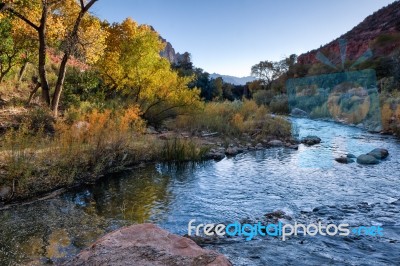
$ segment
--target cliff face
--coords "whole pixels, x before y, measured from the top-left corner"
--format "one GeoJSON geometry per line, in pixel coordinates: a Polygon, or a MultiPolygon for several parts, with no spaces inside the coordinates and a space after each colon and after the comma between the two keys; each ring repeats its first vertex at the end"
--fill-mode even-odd
{"type": "Polygon", "coordinates": [[[362,22],[351,30],[337,39],[327,44],[320,48],[301,55],[297,58],[300,64],[313,64],[319,62],[316,58],[316,54],[320,51],[336,64],[340,64],[340,52],[338,39],[345,39],[347,42],[347,52],[346,59],[353,61],[360,57],[364,52],[370,48],[372,50],[374,57],[390,55],[394,50],[399,49],[400,45],[400,1],[397,1],[377,11],[373,14],[369,16],[362,22]]]}
{"type": "Polygon", "coordinates": [[[176,63],[182,58],[183,54],[177,53],[173,47],[170,42],[169,42],[165,39],[161,37],[160,38],[164,44],[165,43],[166,45],[163,51],[160,52],[160,55],[165,58],[169,60],[170,63],[176,63]]]}
{"type": "Polygon", "coordinates": [[[176,54],[175,50],[171,44],[172,43],[167,42],[167,40],[160,37],[163,43],[167,44],[166,45],[163,51],[161,51],[160,55],[165,58],[169,60],[172,63],[174,63],[176,59],[176,54]]]}

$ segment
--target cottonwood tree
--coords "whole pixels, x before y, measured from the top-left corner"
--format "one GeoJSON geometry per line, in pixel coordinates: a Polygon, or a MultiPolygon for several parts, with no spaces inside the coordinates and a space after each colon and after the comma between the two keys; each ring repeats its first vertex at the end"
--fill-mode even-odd
{"type": "MultiPolygon", "coordinates": [[[[86,46],[83,41],[87,30],[97,32],[97,34],[91,33],[92,37],[98,35],[93,43],[99,47],[105,38],[101,30],[100,24],[97,20],[90,16],[86,15],[97,0],[78,0],[34,0],[30,1],[22,0],[8,0],[0,3],[0,12],[5,12],[11,16],[19,18],[23,22],[30,28],[32,34],[36,37],[38,44],[38,69],[43,100],[52,110],[57,117],[58,108],[66,73],[68,60],[72,56],[85,49],[86,46]],[[50,88],[47,76],[46,67],[46,58],[48,51],[49,44],[53,45],[59,45],[59,48],[63,53],[52,98],[50,94],[50,88]],[[81,30],[82,25],[86,26],[85,32],[81,30]],[[90,21],[95,23],[90,25],[90,21]]],[[[83,53],[90,59],[90,49],[83,53]]],[[[93,56],[93,62],[97,56],[93,56]]]]}
{"type": "Polygon", "coordinates": [[[0,46],[0,82],[2,82],[5,76],[9,73],[12,68],[16,63],[16,60],[20,52],[13,39],[11,35],[11,23],[9,19],[2,19],[0,22],[0,41],[1,39],[0,46]]]}
{"type": "Polygon", "coordinates": [[[282,70],[280,65],[278,62],[274,62],[266,60],[267,61],[262,61],[257,64],[252,66],[251,71],[252,75],[257,77],[262,81],[264,86],[268,89],[272,88],[271,87],[272,81],[276,79],[282,74],[282,70]]]}
{"type": "Polygon", "coordinates": [[[120,24],[114,24],[109,28],[109,32],[106,43],[107,47],[101,60],[98,61],[98,69],[106,85],[112,90],[117,91],[125,95],[131,103],[139,106],[143,117],[152,123],[157,123],[168,117],[184,111],[188,107],[194,108],[200,104],[199,89],[189,89],[187,84],[191,81],[190,77],[180,77],[177,72],[172,70],[170,64],[167,59],[160,57],[160,51],[164,50],[164,45],[160,39],[158,33],[153,30],[150,26],[144,25],[139,25],[131,19],[127,19],[120,24]]]}

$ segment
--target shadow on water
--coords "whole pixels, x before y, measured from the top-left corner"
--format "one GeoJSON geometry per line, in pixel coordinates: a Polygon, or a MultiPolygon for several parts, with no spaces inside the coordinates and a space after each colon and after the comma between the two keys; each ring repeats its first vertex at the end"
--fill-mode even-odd
{"type": "Polygon", "coordinates": [[[106,233],[126,225],[145,222],[153,222],[170,231],[182,235],[186,234],[188,222],[195,218],[197,223],[225,223],[246,220],[257,221],[266,213],[282,209],[292,218],[292,222],[311,223],[319,221],[326,223],[347,223],[353,226],[368,225],[379,225],[384,227],[384,237],[318,237],[300,236],[291,238],[286,241],[272,237],[256,238],[249,242],[240,237],[205,245],[227,255],[235,265],[298,265],[301,258],[301,264],[310,265],[335,264],[362,265],[400,265],[400,183],[397,176],[400,171],[400,148],[398,140],[390,136],[373,135],[354,128],[328,122],[294,119],[299,137],[316,134],[324,141],[319,145],[312,147],[300,146],[298,151],[282,148],[251,152],[217,162],[182,164],[161,164],[104,179],[96,185],[83,188],[78,191],[70,192],[56,198],[0,212],[0,265],[20,263],[42,264],[63,262],[106,233]],[[391,154],[389,158],[375,166],[362,166],[355,163],[347,165],[338,164],[333,159],[338,156],[350,153],[357,155],[367,152],[376,147],[387,148],[391,154]]]}

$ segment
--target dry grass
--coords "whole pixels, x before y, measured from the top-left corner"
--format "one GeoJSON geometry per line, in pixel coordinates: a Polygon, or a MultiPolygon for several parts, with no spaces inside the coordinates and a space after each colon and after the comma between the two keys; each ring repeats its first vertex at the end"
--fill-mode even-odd
{"type": "Polygon", "coordinates": [[[80,121],[72,124],[57,122],[55,126],[56,130],[53,136],[46,133],[42,125],[32,124],[32,121],[26,120],[22,122],[19,128],[10,130],[3,136],[1,158],[5,175],[0,178],[0,186],[15,186],[14,196],[15,198],[35,195],[49,190],[84,182],[92,182],[105,173],[118,170],[134,162],[139,158],[154,157],[153,155],[145,156],[137,156],[135,152],[153,152],[149,147],[138,147],[140,136],[145,124],[140,118],[138,109],[134,107],[114,112],[107,110],[101,112],[96,110],[81,117],[80,121]],[[32,127],[38,127],[37,131],[32,131],[32,127]]]}
{"type": "Polygon", "coordinates": [[[52,134],[45,130],[44,123],[40,122],[35,114],[25,118],[17,129],[8,130],[2,137],[0,156],[0,187],[4,186],[14,188],[12,200],[27,198],[45,193],[60,188],[85,183],[91,183],[107,173],[121,171],[142,162],[200,160],[207,151],[205,148],[200,148],[200,144],[192,140],[182,140],[178,139],[165,141],[160,139],[155,135],[143,134],[146,124],[140,117],[140,112],[137,106],[118,110],[93,110],[87,113],[81,113],[74,111],[74,120],[68,119],[55,123],[54,130],[52,134]]]}
{"type": "Polygon", "coordinates": [[[252,136],[263,137],[267,136],[284,137],[289,137],[291,130],[290,123],[280,116],[271,116],[266,106],[259,106],[253,101],[247,101],[242,102],[212,102],[205,105],[204,109],[193,115],[187,116],[181,116],[167,126],[169,127],[191,132],[193,134],[198,134],[202,132],[217,132],[225,136],[232,137],[239,137],[243,134],[248,134],[252,136]]]}

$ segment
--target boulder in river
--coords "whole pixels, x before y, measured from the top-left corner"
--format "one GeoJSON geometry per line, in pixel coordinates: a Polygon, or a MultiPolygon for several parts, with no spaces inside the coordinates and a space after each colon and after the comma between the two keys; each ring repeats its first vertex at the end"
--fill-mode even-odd
{"type": "Polygon", "coordinates": [[[197,265],[230,266],[232,265],[226,257],[214,251],[201,248],[191,239],[172,234],[152,224],[138,224],[122,228],[106,235],[101,238],[88,248],[84,250],[71,260],[64,265],[135,265],[139,266],[184,265],[197,265]]]}
{"type": "Polygon", "coordinates": [[[258,143],[255,147],[255,149],[260,150],[264,149],[264,147],[262,143],[258,143]]]}
{"type": "Polygon", "coordinates": [[[281,210],[277,210],[272,212],[271,212],[264,215],[267,220],[271,220],[276,221],[280,219],[283,219],[292,220],[292,217],[285,213],[285,212],[281,210]]]}
{"type": "Polygon", "coordinates": [[[348,153],[346,157],[349,158],[353,159],[358,158],[353,154],[349,153],[349,155],[348,153]]]}
{"type": "Polygon", "coordinates": [[[289,143],[285,146],[290,149],[297,150],[299,149],[299,145],[297,144],[293,144],[289,143]]]}
{"type": "Polygon", "coordinates": [[[377,159],[381,160],[386,158],[390,155],[389,154],[388,150],[379,148],[377,148],[368,153],[368,155],[370,155],[376,158],[377,159]]]}
{"type": "Polygon", "coordinates": [[[234,156],[238,154],[239,152],[237,148],[238,147],[230,147],[226,149],[225,154],[228,156],[234,156]]]}
{"type": "Polygon", "coordinates": [[[364,154],[357,157],[357,163],[362,164],[369,165],[378,164],[379,162],[380,161],[373,156],[368,154],[364,154]]]}
{"type": "Polygon", "coordinates": [[[351,158],[346,157],[342,156],[338,158],[335,158],[335,162],[336,161],[339,163],[345,164],[354,163],[354,160],[351,158]]]}
{"type": "Polygon", "coordinates": [[[218,150],[212,149],[206,154],[204,159],[213,159],[217,161],[219,161],[225,158],[225,149],[221,150],[218,150]]]}
{"type": "Polygon", "coordinates": [[[280,147],[284,146],[284,143],[280,140],[272,140],[268,142],[268,145],[272,147],[280,147]]]}
{"type": "Polygon", "coordinates": [[[321,139],[319,137],[315,136],[308,136],[306,137],[301,140],[301,144],[302,143],[309,146],[315,145],[320,143],[321,141],[321,139]]]}

